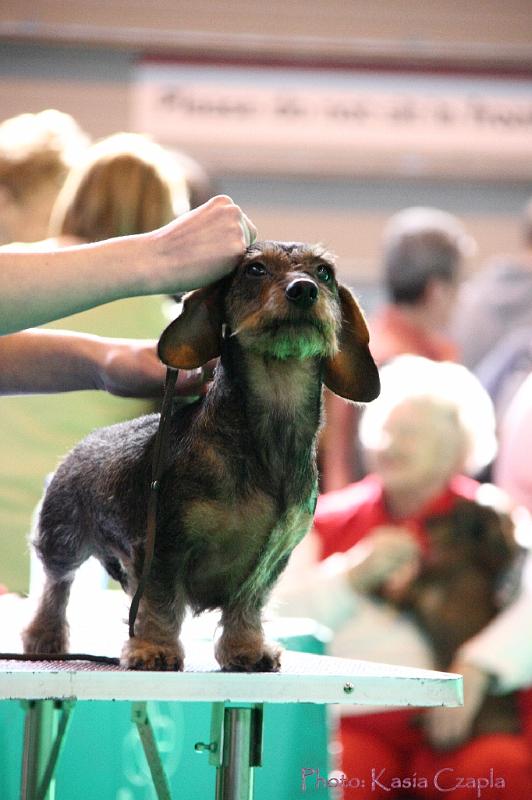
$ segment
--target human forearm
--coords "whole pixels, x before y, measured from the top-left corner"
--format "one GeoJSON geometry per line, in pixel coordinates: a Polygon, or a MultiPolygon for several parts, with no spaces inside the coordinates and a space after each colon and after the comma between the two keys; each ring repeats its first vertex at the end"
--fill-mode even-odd
{"type": "Polygon", "coordinates": [[[488,691],[491,678],[490,674],[479,668],[457,659],[449,667],[448,672],[459,674],[463,676],[464,693],[464,706],[454,709],[449,714],[449,709],[440,707],[431,709],[424,718],[425,731],[433,747],[443,750],[455,748],[470,738],[474,722],[488,691]]]}
{"type": "MultiPolygon", "coordinates": [[[[162,396],[166,371],[156,354],[156,341],[107,338],[67,331],[32,329],[0,338],[0,395],[37,394],[93,389],[101,389],[122,397],[149,398],[162,396]]],[[[202,394],[207,376],[201,369],[192,372],[180,371],[176,390],[177,394],[187,396],[202,394]]]]}
{"type": "Polygon", "coordinates": [[[472,665],[492,676],[491,688],[496,693],[503,693],[516,690],[532,684],[532,645],[528,630],[532,613],[532,596],[529,591],[524,593],[502,612],[476,636],[461,647],[457,657],[463,662],[472,665]]]}
{"type": "Polygon", "coordinates": [[[141,270],[137,267],[139,244],[136,236],[99,243],[69,247],[56,250],[0,251],[0,334],[10,333],[45,323],[126,296],[134,296],[141,293],[143,284],[141,270]]]}
{"type": "Polygon", "coordinates": [[[452,715],[445,715],[442,709],[434,709],[428,717],[428,733],[434,745],[441,747],[455,747],[469,737],[477,713],[487,694],[506,694],[532,685],[532,647],[527,633],[532,613],[532,596],[526,588],[521,595],[510,605],[500,613],[479,633],[459,648],[448,670],[464,675],[465,704],[463,708],[454,710],[452,715]]]}
{"type": "Polygon", "coordinates": [[[102,372],[107,350],[108,341],[92,335],[64,331],[32,329],[0,337],[0,391],[0,395],[44,393],[102,388],[102,372]]]}
{"type": "Polygon", "coordinates": [[[158,230],[144,234],[54,250],[7,250],[0,252],[0,335],[45,323],[116,299],[146,294],[173,293],[205,285],[228,273],[255,235],[254,226],[228,197],[220,196],[158,230]]]}

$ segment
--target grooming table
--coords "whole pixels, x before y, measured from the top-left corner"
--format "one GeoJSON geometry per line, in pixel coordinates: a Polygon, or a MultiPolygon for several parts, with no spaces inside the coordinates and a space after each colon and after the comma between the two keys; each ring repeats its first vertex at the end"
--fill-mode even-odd
{"type": "MultiPolygon", "coordinates": [[[[261,765],[262,717],[264,703],[345,703],[373,706],[457,706],[462,704],[462,679],[459,675],[284,651],[280,673],[225,673],[220,671],[212,655],[212,642],[186,636],[186,665],[183,673],[129,672],[117,666],[80,662],[36,662],[0,661],[0,699],[23,700],[27,706],[21,792],[22,800],[42,800],[53,797],[53,776],[75,702],[86,700],[115,700],[132,702],[132,719],[137,726],[159,800],[169,800],[171,795],[147,711],[148,700],[212,703],[210,742],[197,742],[195,750],[208,752],[210,762],[216,769],[215,800],[247,800],[253,797],[253,768],[261,765]]],[[[121,625],[123,640],[126,626],[121,625]]],[[[106,652],[93,649],[88,652],[106,652]]]]}

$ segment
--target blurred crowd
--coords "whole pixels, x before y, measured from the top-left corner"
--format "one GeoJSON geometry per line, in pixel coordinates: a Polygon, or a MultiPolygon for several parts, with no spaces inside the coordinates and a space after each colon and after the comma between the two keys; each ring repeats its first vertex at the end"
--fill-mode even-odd
{"type": "Polygon", "coordinates": [[[328,414],[322,440],[322,493],[318,501],[313,531],[295,552],[275,597],[280,613],[307,615],[327,625],[333,633],[329,652],[345,657],[448,670],[464,675],[465,708],[360,713],[360,707],[345,706],[338,718],[339,767],[346,778],[343,791],[346,797],[439,797],[443,789],[454,800],[471,796],[476,776],[492,776],[483,796],[523,800],[529,796],[532,779],[532,645],[529,629],[532,616],[531,530],[532,478],[528,465],[528,439],[532,436],[531,288],[532,284],[532,205],[522,211],[522,252],[493,258],[470,281],[463,281],[464,262],[476,247],[463,222],[442,209],[419,207],[403,209],[391,218],[383,233],[381,275],[387,301],[369,320],[371,350],[381,369],[382,395],[365,409],[349,406],[333,395],[325,397],[328,414]],[[457,781],[413,786],[412,775],[433,777],[444,773],[457,781]],[[371,781],[374,768],[383,781],[371,781]]]}
{"type": "MultiPolygon", "coordinates": [[[[501,776],[482,797],[526,800],[532,786],[532,656],[532,576],[529,553],[532,542],[532,475],[528,467],[528,443],[532,444],[532,200],[522,211],[522,249],[515,254],[498,254],[465,282],[464,265],[476,247],[464,221],[442,209],[423,207],[402,208],[388,222],[382,234],[379,279],[387,300],[369,319],[370,348],[382,372],[381,398],[362,409],[326,392],[326,416],[319,447],[321,491],[312,532],[298,547],[271,601],[275,614],[313,617],[332,630],[331,654],[463,673],[466,703],[462,709],[396,710],[341,708],[337,719],[338,767],[348,778],[376,766],[390,776],[432,775],[445,768],[457,776],[501,776]]],[[[3,302],[0,335],[0,492],[2,581],[13,590],[26,590],[29,566],[21,567],[32,512],[59,457],[91,429],[151,410],[161,389],[163,374],[153,346],[181,291],[210,282],[229,270],[256,234],[253,224],[229,198],[219,195],[208,172],[189,155],[164,147],[141,134],[117,133],[93,144],[69,115],[50,110],[9,119],[0,125],[0,252],[3,302]]],[[[368,781],[365,789],[344,787],[345,797],[439,797],[438,787],[380,788],[368,781]]],[[[205,375],[182,376],[180,391],[185,396],[202,392],[205,375]]],[[[471,787],[445,790],[452,800],[471,797],[471,787]]]]}

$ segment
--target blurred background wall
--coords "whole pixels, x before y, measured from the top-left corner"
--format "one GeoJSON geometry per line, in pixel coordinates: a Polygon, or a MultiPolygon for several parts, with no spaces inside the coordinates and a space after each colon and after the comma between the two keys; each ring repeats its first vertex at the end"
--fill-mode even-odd
{"type": "MultiPolygon", "coordinates": [[[[146,4],[133,0],[72,0],[68,3],[51,0],[5,0],[0,10],[0,117],[53,106],[70,113],[95,137],[134,127],[134,93],[140,66],[156,59],[195,65],[231,66],[242,71],[272,69],[290,74],[296,69],[350,75],[369,86],[376,75],[394,80],[407,90],[409,83],[426,80],[429,95],[440,79],[450,92],[492,86],[504,95],[518,94],[526,114],[520,121],[521,133],[528,132],[532,146],[532,6],[530,0],[472,0],[466,4],[453,0],[374,0],[370,3],[353,0],[234,0],[222,3],[211,0],[153,0],[146,4]]],[[[212,148],[199,147],[196,152],[214,173],[220,189],[242,204],[255,220],[263,237],[322,240],[340,255],[343,276],[363,290],[367,285],[366,307],[374,302],[371,287],[377,273],[379,235],[385,218],[401,207],[413,204],[432,204],[461,215],[480,244],[472,269],[494,251],[514,249],[518,234],[517,215],[532,188],[532,157],[506,154],[493,147],[488,158],[456,162],[451,151],[437,161],[420,157],[415,147],[400,159],[381,162],[362,148],[358,158],[329,160],[315,159],[312,170],[302,170],[286,157],[259,164],[257,170],[228,165],[227,159],[217,159],[215,128],[212,148]]],[[[500,119],[493,135],[506,130],[508,122],[500,119]]],[[[184,146],[178,129],[169,143],[184,146]]],[[[249,135],[249,149],[254,149],[253,133],[249,135]]],[[[466,145],[474,155],[475,142],[466,145]]]]}

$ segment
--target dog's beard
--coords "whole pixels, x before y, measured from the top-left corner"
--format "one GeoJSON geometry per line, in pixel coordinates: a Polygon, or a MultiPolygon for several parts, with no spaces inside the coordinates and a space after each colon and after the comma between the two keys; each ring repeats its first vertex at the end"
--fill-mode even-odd
{"type": "Polygon", "coordinates": [[[328,325],[318,320],[313,321],[299,320],[295,321],[288,320],[280,322],[276,321],[268,324],[259,330],[247,329],[245,325],[234,333],[239,336],[243,346],[253,352],[282,360],[294,358],[300,360],[316,357],[326,357],[336,354],[338,347],[336,332],[333,325],[328,325]]]}

